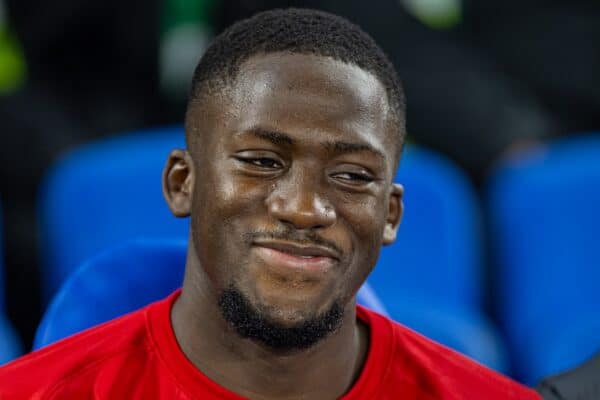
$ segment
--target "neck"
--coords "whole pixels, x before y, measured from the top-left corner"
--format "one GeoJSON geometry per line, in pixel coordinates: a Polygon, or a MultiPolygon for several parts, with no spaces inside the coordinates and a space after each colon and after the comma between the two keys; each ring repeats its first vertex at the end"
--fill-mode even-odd
{"type": "Polygon", "coordinates": [[[358,376],[367,354],[368,340],[368,329],[356,320],[355,301],[346,304],[343,322],[339,330],[308,349],[285,353],[275,351],[238,335],[222,316],[216,299],[217,295],[199,265],[189,261],[197,258],[189,257],[182,293],[173,306],[171,318],[176,338],[182,350],[193,364],[207,376],[222,386],[245,397],[256,399],[338,398],[348,391],[358,376]]]}

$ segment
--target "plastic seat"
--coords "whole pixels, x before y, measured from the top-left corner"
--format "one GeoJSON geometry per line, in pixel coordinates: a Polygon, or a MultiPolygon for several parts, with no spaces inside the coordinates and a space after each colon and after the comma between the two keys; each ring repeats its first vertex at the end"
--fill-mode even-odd
{"type": "MultiPolygon", "coordinates": [[[[167,296],[180,286],[183,278],[188,243],[184,240],[139,239],[131,241],[104,252],[82,264],[65,282],[51,302],[37,330],[34,342],[34,349],[39,348],[75,333],[135,310],[167,296]]],[[[385,312],[381,309],[373,292],[368,286],[361,288],[358,297],[360,303],[376,311],[385,312]]]]}
{"type": "Polygon", "coordinates": [[[494,245],[494,257],[497,263],[495,278],[498,296],[498,312],[512,352],[519,378],[532,385],[542,377],[560,372],[581,363],[600,349],[600,242],[598,232],[600,224],[600,135],[588,135],[558,141],[508,160],[496,170],[490,181],[487,194],[494,245]]]}
{"type": "Polygon", "coordinates": [[[0,365],[1,365],[21,355],[22,347],[19,339],[14,329],[4,315],[4,309],[5,305],[4,300],[4,274],[2,250],[3,246],[2,233],[1,207],[0,209],[0,365]]]}
{"type": "Polygon", "coordinates": [[[480,309],[482,301],[481,215],[474,191],[465,175],[448,160],[433,151],[410,145],[405,151],[395,181],[403,184],[405,188],[405,212],[395,244],[383,248],[376,268],[370,277],[371,282],[384,302],[389,305],[391,300],[400,294],[400,299],[411,298],[421,301],[429,301],[459,308],[480,309]]]}
{"type": "Polygon", "coordinates": [[[186,252],[186,240],[165,240],[139,239],[105,251],[83,263],[63,284],[52,300],[38,328],[34,342],[34,348],[38,348],[62,338],[135,310],[167,296],[179,287],[183,280],[186,252]]]}
{"type": "Polygon", "coordinates": [[[405,213],[395,244],[383,248],[375,270],[369,277],[369,281],[392,318],[499,371],[507,372],[507,359],[504,345],[493,325],[483,313],[482,296],[483,282],[482,271],[481,214],[474,190],[465,175],[447,159],[433,151],[415,146],[407,146],[395,181],[403,184],[405,188],[405,213]]]}
{"type": "Polygon", "coordinates": [[[22,354],[22,347],[21,342],[16,332],[4,315],[0,314],[0,365],[7,363],[18,357],[22,354]]]}
{"type": "Polygon", "coordinates": [[[162,170],[170,150],[185,147],[184,135],[181,127],[172,127],[118,136],[97,141],[74,150],[59,161],[45,178],[39,198],[39,209],[43,296],[46,302],[74,268],[90,257],[110,247],[129,239],[140,237],[157,238],[187,238],[189,219],[179,219],[172,216],[162,196],[161,179],[162,170]]]}

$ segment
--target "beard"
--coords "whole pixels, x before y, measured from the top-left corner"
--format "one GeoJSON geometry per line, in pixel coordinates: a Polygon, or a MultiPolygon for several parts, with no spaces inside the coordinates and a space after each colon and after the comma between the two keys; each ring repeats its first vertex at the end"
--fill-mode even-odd
{"type": "Polygon", "coordinates": [[[291,326],[283,326],[272,321],[262,312],[252,305],[242,292],[233,286],[229,286],[219,297],[219,306],[225,319],[241,337],[250,339],[277,351],[284,352],[306,349],[316,344],[321,340],[337,331],[341,325],[344,314],[344,309],[339,301],[334,302],[330,308],[323,313],[291,326]]]}

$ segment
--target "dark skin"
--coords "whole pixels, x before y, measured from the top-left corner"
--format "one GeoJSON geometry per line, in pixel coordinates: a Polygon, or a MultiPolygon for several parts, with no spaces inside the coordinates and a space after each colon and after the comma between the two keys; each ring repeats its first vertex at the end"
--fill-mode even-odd
{"type": "Polygon", "coordinates": [[[257,55],[243,63],[234,84],[219,93],[191,104],[185,126],[192,139],[189,151],[175,150],[170,154],[163,177],[164,194],[175,216],[192,216],[192,230],[182,294],[172,309],[172,325],[181,348],[194,365],[218,384],[251,399],[335,399],[347,392],[358,377],[368,352],[368,329],[356,318],[355,295],[375,264],[381,245],[393,243],[402,215],[402,186],[392,183],[396,161],[397,127],[391,117],[384,87],[375,76],[355,66],[324,57],[284,53],[257,55]],[[240,336],[223,318],[217,302],[221,291],[232,285],[239,289],[254,307],[274,323],[290,327],[327,310],[336,301],[343,305],[345,313],[339,330],[305,350],[279,351],[240,336]]]}

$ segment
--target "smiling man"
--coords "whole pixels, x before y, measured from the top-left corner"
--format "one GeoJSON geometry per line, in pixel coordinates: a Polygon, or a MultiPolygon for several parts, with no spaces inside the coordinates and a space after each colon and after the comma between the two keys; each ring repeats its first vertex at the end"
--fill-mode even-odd
{"type": "Polygon", "coordinates": [[[379,315],[356,306],[355,295],[375,265],[381,246],[394,242],[402,215],[402,187],[392,183],[405,137],[403,93],[391,64],[374,42],[357,27],[340,18],[320,12],[294,9],[265,12],[235,25],[216,38],[196,68],[186,118],[187,150],[175,150],[169,155],[163,177],[164,194],[174,215],[192,219],[185,278],[182,290],[157,303],[24,357],[0,370],[0,398],[13,399],[380,399],[537,399],[537,394],[379,315]]]}

